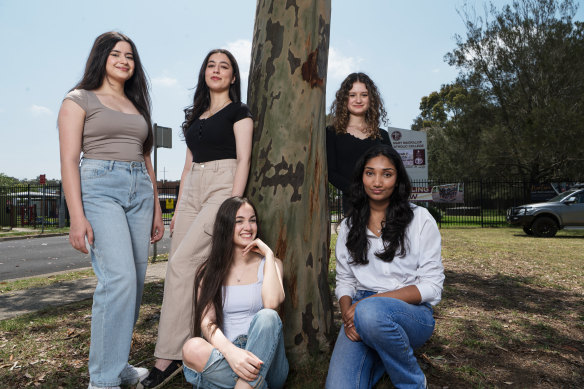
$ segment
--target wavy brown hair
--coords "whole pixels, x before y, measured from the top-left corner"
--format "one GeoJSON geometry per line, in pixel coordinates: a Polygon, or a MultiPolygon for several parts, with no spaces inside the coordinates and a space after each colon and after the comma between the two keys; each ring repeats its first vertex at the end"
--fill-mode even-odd
{"type": "Polygon", "coordinates": [[[332,125],[335,129],[336,133],[341,134],[346,133],[348,123],[350,114],[347,106],[349,93],[355,82],[360,82],[364,84],[368,92],[369,100],[369,108],[365,115],[365,121],[367,125],[366,132],[368,137],[377,138],[382,138],[379,129],[380,123],[387,124],[388,120],[387,115],[382,98],[374,82],[365,73],[350,73],[341,84],[340,88],[336,93],[336,97],[331,106],[332,125]]]}
{"type": "Polygon", "coordinates": [[[124,83],[124,93],[144,118],[148,127],[148,135],[143,145],[143,154],[146,155],[151,152],[153,145],[153,138],[151,118],[151,102],[149,93],[150,89],[147,77],[142,65],[137,49],[133,41],[127,36],[119,32],[113,31],[109,31],[98,36],[95,40],[86,63],[85,71],[82,78],[71,90],[77,89],[94,90],[101,86],[106,76],[106,63],[109,56],[114,47],[118,42],[123,41],[129,43],[132,49],[134,64],[134,74],[124,83]]]}
{"type": "Polygon", "coordinates": [[[230,85],[229,92],[229,97],[233,103],[237,103],[241,102],[241,85],[239,68],[236,60],[232,53],[224,49],[214,49],[209,52],[202,63],[199,73],[192,105],[184,109],[185,119],[181,126],[185,137],[186,133],[191,124],[210,107],[210,91],[205,80],[205,72],[210,56],[217,53],[221,53],[226,55],[230,61],[235,79],[234,83],[230,85]]]}

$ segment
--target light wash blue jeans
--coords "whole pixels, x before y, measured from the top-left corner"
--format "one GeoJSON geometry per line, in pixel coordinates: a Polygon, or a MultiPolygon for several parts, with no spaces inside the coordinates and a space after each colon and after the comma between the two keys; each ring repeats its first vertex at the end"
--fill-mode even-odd
{"type": "Polygon", "coordinates": [[[97,387],[118,386],[121,382],[120,375],[128,360],[132,337],[133,328],[139,313],[148,258],[149,243],[153,217],[154,200],[152,183],[143,162],[129,162],[83,159],[80,166],[82,201],[85,214],[94,231],[94,243],[90,250],[93,268],[98,280],[93,298],[89,363],[90,382],[97,387]]]}
{"type": "MultiPolygon", "coordinates": [[[[256,379],[248,383],[253,387],[260,389],[268,387],[272,389],[279,389],[283,387],[288,374],[289,366],[285,354],[281,321],[276,311],[269,309],[261,309],[253,318],[247,335],[241,335],[233,342],[236,346],[251,352],[264,362],[256,379]]],[[[202,372],[198,372],[184,365],[184,372],[186,380],[195,388],[214,389],[227,389],[233,388],[239,378],[231,368],[223,355],[218,350],[214,348],[202,372]]]]}
{"type": "MultiPolygon", "coordinates": [[[[361,342],[354,342],[347,338],[343,326],[340,330],[331,359],[325,388],[333,389],[352,388],[370,388],[387,372],[395,388],[425,388],[425,377],[414,356],[413,349],[422,346],[432,335],[434,327],[433,308],[428,304],[413,305],[394,298],[382,297],[374,297],[362,301],[356,306],[354,318],[355,327],[362,340],[361,342]]],[[[354,303],[374,294],[374,292],[359,290],[353,300],[354,303]]]]}

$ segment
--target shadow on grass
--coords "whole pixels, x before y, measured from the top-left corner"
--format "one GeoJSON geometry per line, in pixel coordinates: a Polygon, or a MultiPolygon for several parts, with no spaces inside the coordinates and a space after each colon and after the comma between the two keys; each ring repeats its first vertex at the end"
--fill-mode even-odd
{"type": "MultiPolygon", "coordinates": [[[[584,373],[582,358],[584,351],[584,306],[581,293],[535,286],[535,279],[518,275],[504,275],[482,276],[474,273],[447,271],[443,300],[435,312],[437,322],[435,334],[416,354],[432,388],[523,387],[536,388],[579,387],[584,373]]],[[[84,388],[88,383],[87,358],[89,348],[91,303],[90,299],[56,308],[52,308],[0,322],[0,387],[34,387],[35,383],[44,388],[84,388]]],[[[131,363],[151,368],[163,293],[163,282],[146,284],[140,318],[136,326],[131,355],[131,363]]],[[[286,388],[323,388],[328,366],[329,354],[325,352],[293,364],[286,388]]],[[[171,388],[191,388],[180,376],[171,383],[171,388]]],[[[392,388],[389,378],[385,377],[375,388],[392,388]]]]}
{"type": "Polygon", "coordinates": [[[523,238],[536,239],[565,239],[563,240],[570,239],[584,239],[584,234],[580,235],[557,235],[553,237],[549,238],[543,237],[536,237],[520,233],[519,233],[512,235],[515,237],[523,238]]]}
{"type": "Polygon", "coordinates": [[[460,273],[446,271],[447,284],[443,294],[443,302],[436,308],[437,328],[432,339],[418,352],[430,366],[428,370],[430,382],[451,387],[498,387],[502,386],[540,388],[567,387],[579,387],[584,376],[582,357],[584,350],[584,306],[581,293],[532,286],[530,277],[502,275],[482,276],[471,273],[460,273]]]}

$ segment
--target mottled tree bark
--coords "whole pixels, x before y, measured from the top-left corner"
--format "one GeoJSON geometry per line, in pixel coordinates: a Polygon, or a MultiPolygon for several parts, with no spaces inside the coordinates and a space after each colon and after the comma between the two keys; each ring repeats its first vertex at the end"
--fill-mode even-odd
{"type": "Polygon", "coordinates": [[[254,116],[254,136],[251,171],[246,193],[257,206],[261,222],[262,235],[284,264],[284,279],[286,298],[282,311],[286,347],[291,358],[328,349],[332,315],[331,299],[328,286],[329,224],[327,193],[325,135],[325,93],[330,21],[330,0],[258,0],[257,4],[247,102],[254,116]]]}

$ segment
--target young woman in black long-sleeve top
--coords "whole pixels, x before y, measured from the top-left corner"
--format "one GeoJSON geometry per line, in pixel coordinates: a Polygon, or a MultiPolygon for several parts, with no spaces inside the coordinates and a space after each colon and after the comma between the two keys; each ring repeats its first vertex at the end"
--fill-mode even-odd
{"type": "Polygon", "coordinates": [[[380,122],[387,123],[387,116],[381,96],[374,82],[365,73],[352,73],[345,78],[336,94],[336,98],[331,107],[332,123],[326,130],[328,173],[328,179],[331,184],[343,192],[343,212],[347,214],[349,205],[347,196],[354,168],[358,159],[371,147],[379,143],[391,145],[387,131],[379,128],[380,122]]]}

